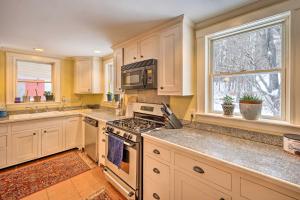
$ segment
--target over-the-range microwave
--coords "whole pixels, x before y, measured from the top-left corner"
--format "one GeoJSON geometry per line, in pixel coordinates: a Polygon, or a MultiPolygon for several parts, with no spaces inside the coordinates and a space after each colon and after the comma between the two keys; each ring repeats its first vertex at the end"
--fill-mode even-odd
{"type": "Polygon", "coordinates": [[[126,90],[135,89],[156,89],[157,87],[157,60],[155,59],[150,59],[126,65],[125,65],[121,67],[121,88],[126,90]]]}

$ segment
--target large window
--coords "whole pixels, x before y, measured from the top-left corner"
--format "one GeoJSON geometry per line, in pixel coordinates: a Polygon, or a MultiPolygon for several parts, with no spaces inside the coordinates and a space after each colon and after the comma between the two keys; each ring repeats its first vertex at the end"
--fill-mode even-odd
{"type": "Polygon", "coordinates": [[[274,118],[283,119],[285,96],[285,84],[284,61],[283,57],[284,53],[284,22],[277,21],[273,23],[260,24],[256,26],[238,29],[213,36],[208,40],[209,44],[209,61],[210,103],[209,107],[211,112],[222,113],[222,100],[224,96],[229,95],[233,97],[236,105],[236,111],[237,116],[239,110],[238,106],[239,98],[246,93],[250,93],[259,96],[263,99],[263,105],[262,114],[264,118],[274,118]]]}
{"type": "Polygon", "coordinates": [[[105,62],[104,65],[105,76],[104,78],[106,99],[107,101],[110,99],[107,99],[107,95],[109,92],[112,96],[113,95],[114,89],[114,71],[113,62],[111,61],[107,61],[109,62],[105,62]]]}
{"type": "Polygon", "coordinates": [[[17,61],[17,70],[16,97],[24,98],[27,96],[29,101],[34,101],[33,97],[36,96],[42,96],[41,100],[44,101],[45,99],[44,92],[48,92],[51,93],[53,92],[52,85],[52,64],[39,63],[33,62],[21,61],[17,61]]]}

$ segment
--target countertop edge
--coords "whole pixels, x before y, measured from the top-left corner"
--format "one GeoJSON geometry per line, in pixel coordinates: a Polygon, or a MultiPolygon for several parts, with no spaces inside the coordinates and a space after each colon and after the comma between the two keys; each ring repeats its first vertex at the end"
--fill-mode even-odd
{"type": "Polygon", "coordinates": [[[148,135],[147,133],[143,133],[142,136],[143,138],[147,138],[151,140],[161,142],[163,143],[179,150],[183,150],[188,153],[192,153],[191,152],[200,156],[202,156],[210,160],[210,161],[217,162],[225,163],[227,168],[228,167],[234,169],[232,170],[237,170],[242,172],[253,176],[254,175],[258,177],[259,178],[267,179],[271,179],[276,182],[279,182],[280,184],[284,184],[285,187],[299,193],[300,185],[289,182],[264,173],[236,164],[222,159],[217,158],[208,154],[203,153],[199,151],[194,150],[190,148],[182,146],[172,142],[167,141],[163,139],[158,138],[154,136],[148,135]]]}

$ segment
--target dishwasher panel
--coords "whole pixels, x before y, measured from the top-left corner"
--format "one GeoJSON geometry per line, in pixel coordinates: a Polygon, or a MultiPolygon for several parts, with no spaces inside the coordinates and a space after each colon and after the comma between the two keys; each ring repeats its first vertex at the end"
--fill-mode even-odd
{"type": "Polygon", "coordinates": [[[90,158],[96,162],[98,162],[98,121],[91,118],[85,117],[84,122],[85,120],[85,151],[90,158]]]}

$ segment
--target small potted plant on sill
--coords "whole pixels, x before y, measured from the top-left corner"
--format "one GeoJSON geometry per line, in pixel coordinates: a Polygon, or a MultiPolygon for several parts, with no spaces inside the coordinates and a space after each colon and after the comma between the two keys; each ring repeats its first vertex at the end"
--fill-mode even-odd
{"type": "Polygon", "coordinates": [[[107,95],[107,101],[111,102],[112,100],[113,94],[110,92],[109,92],[105,95],[107,95]]]}
{"type": "Polygon", "coordinates": [[[259,97],[255,95],[249,94],[245,94],[240,98],[239,102],[240,112],[243,118],[249,120],[255,120],[259,119],[261,115],[262,105],[262,99],[259,97]]]}
{"type": "Polygon", "coordinates": [[[233,103],[233,99],[234,101],[233,97],[232,97],[228,95],[227,95],[223,98],[223,102],[222,106],[223,112],[225,116],[233,116],[233,114],[235,106],[233,103]]]}
{"type": "Polygon", "coordinates": [[[26,93],[23,97],[23,102],[26,103],[26,102],[30,102],[30,96],[28,96],[28,90],[26,90],[26,93]]]}
{"type": "Polygon", "coordinates": [[[44,94],[44,95],[46,99],[46,101],[54,101],[54,94],[53,93],[49,91],[45,91],[44,94]]]}
{"type": "Polygon", "coordinates": [[[41,100],[41,96],[38,95],[38,92],[36,88],[35,91],[36,95],[34,97],[34,102],[40,102],[41,100]]]}

